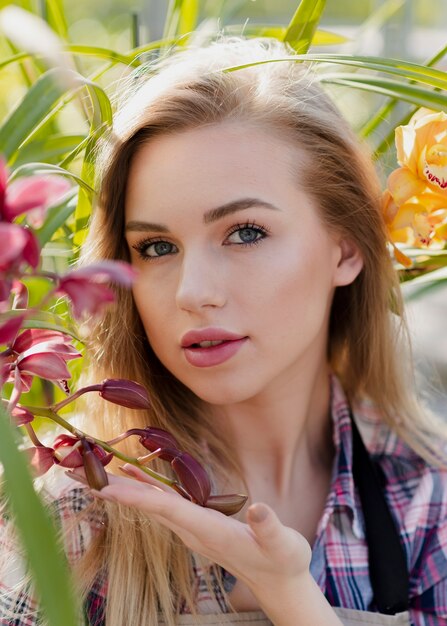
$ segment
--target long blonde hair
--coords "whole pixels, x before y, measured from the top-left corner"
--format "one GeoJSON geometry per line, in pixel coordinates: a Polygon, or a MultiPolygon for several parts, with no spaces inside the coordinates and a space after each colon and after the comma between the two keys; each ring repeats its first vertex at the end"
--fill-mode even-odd
{"type": "MultiPolygon", "coordinates": [[[[129,259],[123,228],[126,185],[133,157],[141,146],[157,136],[233,119],[267,129],[302,148],[309,157],[300,178],[306,192],[315,199],[323,221],[329,229],[343,233],[360,248],[365,265],[353,284],[336,289],[330,316],[328,360],[352,402],[366,395],[375,403],[388,425],[430,463],[439,461],[433,442],[446,439],[445,429],[420,408],[412,391],[414,383],[399,284],[386,244],[386,231],[380,209],[380,187],[371,159],[307,67],[294,61],[260,64],[230,72],[221,70],[235,65],[277,59],[291,53],[285,45],[269,40],[223,39],[207,47],[185,50],[153,64],[125,83],[126,100],[119,105],[115,128],[101,154],[99,198],[83,254],[84,263],[100,259],[129,259]]],[[[159,426],[173,433],[182,447],[204,461],[217,475],[224,467],[239,472],[238,462],[228,443],[216,435],[200,400],[166,370],[150,348],[130,293],[117,289],[118,301],[91,330],[89,381],[112,377],[130,378],[143,384],[148,390],[153,404],[148,412],[117,410],[115,406],[89,405],[86,430],[107,440],[130,427],[159,426]]],[[[193,610],[191,555],[173,535],[133,511],[110,515],[104,537],[91,547],[78,573],[83,589],[87,591],[97,571],[106,566],[108,574],[107,626],[157,624],[159,611],[170,626],[182,599],[193,610]]],[[[138,446],[128,441],[126,451],[135,456],[142,453],[138,446]]]]}

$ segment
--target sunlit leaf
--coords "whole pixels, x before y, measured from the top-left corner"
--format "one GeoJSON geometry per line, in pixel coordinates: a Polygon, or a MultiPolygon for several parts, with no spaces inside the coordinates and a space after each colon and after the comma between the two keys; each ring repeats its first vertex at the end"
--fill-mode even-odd
{"type": "Polygon", "coordinates": [[[199,0],[183,0],[180,10],[178,33],[179,35],[183,35],[192,32],[196,28],[199,14],[199,0]]]}
{"type": "Polygon", "coordinates": [[[284,41],[288,43],[299,53],[305,53],[310,47],[326,4],[326,0],[301,0],[299,5],[286,30],[284,37],[284,41]]]}
{"type": "Polygon", "coordinates": [[[84,135],[47,135],[40,139],[36,139],[29,143],[24,145],[16,154],[16,158],[11,164],[16,167],[33,162],[42,161],[54,164],[64,156],[73,151],[84,139],[84,135]]]}
{"type": "Polygon", "coordinates": [[[337,74],[323,75],[319,79],[323,82],[376,93],[386,96],[396,98],[416,105],[420,107],[425,107],[436,110],[444,110],[447,106],[447,94],[429,90],[396,81],[390,79],[371,77],[367,75],[353,74],[337,74]]]}
{"type": "Polygon", "coordinates": [[[64,83],[59,80],[61,73],[57,70],[53,69],[42,75],[37,80],[27,92],[22,100],[10,114],[0,128],[0,152],[9,160],[32,132],[47,117],[49,112],[62,96],[66,89],[64,83]]]}
{"type": "Polygon", "coordinates": [[[90,194],[94,194],[94,189],[82,178],[63,168],[56,165],[45,163],[27,163],[14,170],[9,179],[10,182],[22,176],[41,175],[60,175],[73,180],[90,194]]]}

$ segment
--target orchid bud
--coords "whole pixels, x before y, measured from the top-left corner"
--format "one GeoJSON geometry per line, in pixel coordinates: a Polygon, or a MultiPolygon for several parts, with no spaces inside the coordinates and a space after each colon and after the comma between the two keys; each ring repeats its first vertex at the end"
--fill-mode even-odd
{"type": "Polygon", "coordinates": [[[245,504],[248,498],[248,496],[240,494],[227,494],[223,495],[219,495],[209,496],[204,507],[219,511],[228,516],[233,515],[239,512],[245,504]]]}
{"type": "Polygon", "coordinates": [[[200,505],[204,506],[210,496],[211,486],[209,477],[202,465],[196,459],[186,452],[178,452],[174,459],[171,461],[171,465],[182,485],[190,495],[192,499],[200,505]]]}
{"type": "Polygon", "coordinates": [[[99,395],[106,400],[125,407],[133,409],[146,409],[150,407],[149,398],[146,389],[141,385],[133,381],[122,379],[105,379],[101,384],[99,395]]]}
{"type": "MultiPolygon", "coordinates": [[[[155,427],[149,427],[140,431],[141,435],[139,440],[142,445],[151,452],[153,452],[159,448],[166,449],[177,451],[179,446],[175,438],[167,431],[163,429],[155,427]]],[[[171,461],[175,457],[169,458],[166,456],[160,455],[160,458],[171,461]]]]}
{"type": "Polygon", "coordinates": [[[83,456],[83,460],[84,468],[87,480],[90,487],[99,491],[104,487],[108,485],[108,477],[103,465],[85,438],[81,439],[83,450],[82,454],[83,456]]]}

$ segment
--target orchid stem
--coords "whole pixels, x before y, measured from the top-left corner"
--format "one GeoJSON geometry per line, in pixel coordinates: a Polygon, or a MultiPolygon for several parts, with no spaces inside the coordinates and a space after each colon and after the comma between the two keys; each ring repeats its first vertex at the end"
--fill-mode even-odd
{"type": "Polygon", "coordinates": [[[137,458],[127,456],[114,448],[107,442],[101,440],[91,436],[76,428],[58,414],[53,408],[28,406],[22,405],[24,409],[28,410],[34,415],[48,418],[55,422],[78,438],[84,437],[90,442],[95,443],[114,456],[124,462],[135,466],[153,478],[175,489],[177,484],[175,480],[161,474],[141,464],[137,458]]]}

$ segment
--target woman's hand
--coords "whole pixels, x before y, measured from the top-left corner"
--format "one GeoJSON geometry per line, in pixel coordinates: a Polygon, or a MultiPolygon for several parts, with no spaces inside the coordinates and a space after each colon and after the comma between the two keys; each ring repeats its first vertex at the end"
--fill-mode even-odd
{"type": "MultiPolygon", "coordinates": [[[[257,599],[260,605],[276,626],[296,626],[300,624],[323,623],[328,626],[341,624],[309,573],[311,549],[306,539],[294,529],[284,526],[270,507],[263,503],[252,504],[247,511],[247,524],[218,512],[192,503],[167,486],[155,480],[134,466],[125,464],[123,471],[133,479],[109,475],[109,484],[100,491],[90,490],[95,497],[137,508],[176,533],[188,548],[220,565],[248,586],[257,599]]],[[[75,473],[80,474],[84,471],[79,468],[75,473]]]]}

